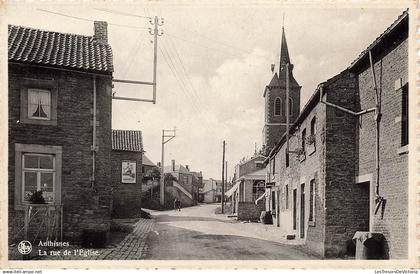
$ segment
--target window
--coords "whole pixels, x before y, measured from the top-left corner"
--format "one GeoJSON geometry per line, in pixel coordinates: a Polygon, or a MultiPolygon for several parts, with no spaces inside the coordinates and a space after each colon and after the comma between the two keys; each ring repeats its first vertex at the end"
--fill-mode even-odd
{"type": "Polygon", "coordinates": [[[51,120],[51,93],[49,90],[37,89],[28,89],[28,119],[38,119],[51,120]]]}
{"type": "Polygon", "coordinates": [[[286,161],[285,159],[286,164],[286,167],[289,167],[289,154],[287,150],[286,149],[285,153],[286,161]]]}
{"type": "Polygon", "coordinates": [[[280,116],[278,115],[282,115],[282,103],[280,98],[278,96],[275,100],[274,107],[274,114],[280,116]]]}
{"type": "Polygon", "coordinates": [[[293,102],[292,98],[289,98],[289,116],[293,116],[293,102]]]}
{"type": "Polygon", "coordinates": [[[272,160],[272,174],[275,175],[275,157],[273,157],[272,160]]]}
{"type": "Polygon", "coordinates": [[[402,89],[402,107],[401,128],[401,146],[405,146],[409,144],[409,125],[408,121],[409,117],[409,106],[408,99],[409,101],[408,94],[408,85],[405,85],[402,89]]]}
{"type": "Polygon", "coordinates": [[[56,81],[52,80],[46,80],[39,79],[35,80],[25,80],[21,81],[20,96],[20,116],[19,123],[29,124],[52,125],[57,125],[57,101],[58,87],[56,81]]]}
{"type": "Polygon", "coordinates": [[[256,200],[260,197],[265,193],[265,181],[255,181],[253,184],[253,200],[251,201],[255,201],[256,200]]]}
{"type": "Polygon", "coordinates": [[[43,191],[43,197],[47,203],[61,204],[61,162],[62,148],[59,146],[37,145],[25,144],[15,144],[15,209],[18,210],[23,209],[22,205],[28,202],[30,195],[35,191],[43,191]]]}
{"type": "Polygon", "coordinates": [[[311,135],[316,135],[316,117],[313,117],[311,121],[311,125],[310,132],[311,135]]]}
{"type": "Polygon", "coordinates": [[[316,195],[315,188],[315,181],[313,178],[310,182],[310,189],[309,206],[309,222],[313,222],[314,224],[315,218],[315,193],[316,195]]]}
{"type": "Polygon", "coordinates": [[[285,204],[286,202],[285,208],[288,209],[289,207],[289,190],[288,183],[285,187],[285,204]]]}
{"type": "Polygon", "coordinates": [[[23,201],[27,202],[33,193],[37,191],[42,191],[44,199],[48,203],[54,203],[54,194],[55,186],[54,188],[55,176],[55,159],[54,155],[25,153],[21,156],[23,157],[22,161],[23,165],[22,172],[22,193],[23,201]]]}
{"type": "Polygon", "coordinates": [[[305,152],[306,140],[306,129],[303,129],[302,134],[301,147],[303,151],[304,152],[305,152]]]}

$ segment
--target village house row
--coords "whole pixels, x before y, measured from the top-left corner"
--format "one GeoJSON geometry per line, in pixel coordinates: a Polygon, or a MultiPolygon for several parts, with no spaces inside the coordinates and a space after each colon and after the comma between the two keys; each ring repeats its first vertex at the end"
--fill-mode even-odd
{"type": "MultiPolygon", "coordinates": [[[[159,190],[160,166],[156,165],[145,156],[141,131],[131,130],[111,130],[112,110],[113,53],[108,43],[107,22],[97,21],[94,25],[94,36],[88,36],[48,31],[19,26],[8,26],[9,113],[8,144],[8,157],[9,244],[16,243],[24,239],[31,240],[45,238],[69,241],[73,243],[83,242],[88,245],[105,245],[109,239],[112,218],[133,218],[141,216],[142,199],[153,206],[160,207],[156,198],[159,190]]],[[[174,163],[164,171],[171,174],[176,181],[167,188],[167,207],[171,206],[175,198],[182,200],[185,206],[196,204],[199,196],[198,189],[203,180],[201,172],[195,172],[174,163]]]]}
{"type": "Polygon", "coordinates": [[[270,211],[273,224],[284,237],[293,241],[299,241],[311,252],[324,257],[344,256],[349,250],[353,237],[366,241],[382,242],[380,258],[406,259],[408,255],[408,146],[409,140],[408,113],[408,11],[406,11],[388,28],[342,72],[324,82],[320,83],[304,107],[299,112],[301,87],[293,74],[293,69],[283,28],[279,67],[275,68],[272,80],[264,89],[265,107],[265,124],[263,128],[263,142],[265,146],[261,153],[239,163],[235,172],[236,184],[225,193],[232,203],[232,210],[240,220],[258,220],[262,211],[270,211]],[[379,152],[380,170],[377,182],[375,150],[376,145],[375,90],[370,62],[369,53],[372,57],[378,90],[381,94],[381,108],[379,152]],[[286,78],[289,74],[289,106],[290,128],[288,145],[286,137],[286,78]]]}

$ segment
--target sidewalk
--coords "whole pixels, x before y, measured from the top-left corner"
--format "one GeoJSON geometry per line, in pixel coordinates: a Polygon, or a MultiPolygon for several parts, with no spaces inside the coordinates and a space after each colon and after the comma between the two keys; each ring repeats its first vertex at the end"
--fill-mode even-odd
{"type": "Polygon", "coordinates": [[[144,258],[147,255],[148,247],[146,244],[146,240],[149,232],[153,230],[155,223],[154,219],[140,219],[135,225],[133,232],[126,236],[124,240],[116,247],[101,252],[99,256],[95,259],[102,260],[136,260],[144,258]]]}

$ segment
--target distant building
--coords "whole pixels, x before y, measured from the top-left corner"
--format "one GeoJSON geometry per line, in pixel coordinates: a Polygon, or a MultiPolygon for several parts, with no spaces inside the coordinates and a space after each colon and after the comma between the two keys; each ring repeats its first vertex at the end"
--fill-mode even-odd
{"type": "Polygon", "coordinates": [[[170,191],[173,197],[169,197],[169,199],[173,199],[177,198],[181,201],[183,205],[189,206],[197,204],[198,198],[199,185],[201,185],[202,179],[201,172],[194,172],[190,171],[188,165],[184,166],[180,164],[176,164],[174,159],[172,161],[171,166],[165,166],[164,171],[165,177],[169,174],[176,179],[169,182],[165,183],[165,191],[170,191]]]}
{"type": "Polygon", "coordinates": [[[220,202],[221,194],[221,181],[219,180],[215,180],[211,178],[207,179],[204,179],[203,182],[203,186],[204,187],[200,188],[199,201],[205,203],[211,203],[220,202]]]}
{"type": "Polygon", "coordinates": [[[114,188],[113,195],[113,218],[133,218],[140,217],[141,211],[141,199],[142,189],[143,167],[142,162],[144,150],[141,131],[127,130],[112,130],[112,151],[111,155],[112,161],[112,179],[114,188]]]}
{"type": "Polygon", "coordinates": [[[225,194],[226,198],[230,199],[232,206],[232,213],[237,214],[238,220],[257,220],[260,216],[261,212],[264,208],[264,203],[263,201],[258,204],[254,202],[265,194],[265,186],[266,172],[263,163],[265,157],[261,155],[254,155],[253,157],[236,165],[235,170],[235,178],[237,178],[235,184],[225,194]]]}
{"type": "Polygon", "coordinates": [[[267,160],[266,209],[272,212],[275,226],[279,226],[289,239],[296,238],[313,252],[326,257],[353,256],[351,247],[352,239],[357,231],[368,232],[363,240],[371,241],[374,233],[382,233],[385,240],[382,246],[383,250],[377,254],[380,258],[407,259],[408,252],[408,97],[408,11],[404,13],[364,51],[357,58],[348,69],[320,84],[302,110],[290,129],[289,154],[286,150],[287,141],[284,133],[269,154],[267,160]],[[376,182],[375,157],[375,112],[371,111],[358,116],[320,102],[321,95],[323,101],[342,107],[355,113],[365,110],[375,108],[375,96],[368,52],[372,53],[378,88],[382,95],[380,130],[380,157],[379,182],[376,182]],[[379,196],[375,193],[378,186],[379,196]]]}

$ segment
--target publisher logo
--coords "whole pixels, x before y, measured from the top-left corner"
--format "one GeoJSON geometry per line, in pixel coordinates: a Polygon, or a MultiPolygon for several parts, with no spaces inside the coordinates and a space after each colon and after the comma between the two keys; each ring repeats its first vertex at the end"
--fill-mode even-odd
{"type": "Polygon", "coordinates": [[[25,255],[29,254],[32,250],[32,246],[30,242],[25,240],[23,241],[22,241],[18,244],[18,248],[17,246],[19,252],[23,255],[25,255]]]}

